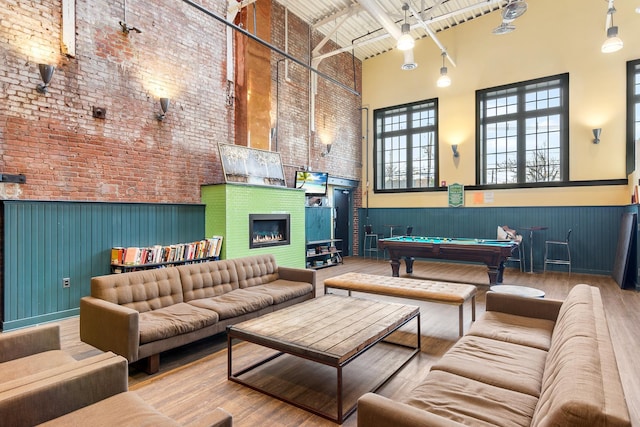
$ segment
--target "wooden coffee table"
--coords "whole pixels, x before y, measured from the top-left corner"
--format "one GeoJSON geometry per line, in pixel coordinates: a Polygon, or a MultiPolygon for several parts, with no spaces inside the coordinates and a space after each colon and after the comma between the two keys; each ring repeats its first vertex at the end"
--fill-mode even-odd
{"type": "Polygon", "coordinates": [[[397,369],[380,381],[371,391],[375,391],[390,379],[410,360],[420,351],[420,323],[418,307],[337,295],[326,295],[260,317],[227,327],[228,345],[228,379],[289,403],[340,424],[356,410],[357,403],[343,412],[343,368],[392,333],[413,319],[417,320],[416,346],[404,346],[413,349],[397,369]],[[331,414],[310,406],[270,392],[261,387],[249,383],[240,378],[244,374],[275,359],[284,354],[292,355],[335,368],[337,372],[336,402],[337,406],[337,415],[331,414]],[[255,363],[237,372],[233,372],[232,361],[233,339],[246,341],[276,350],[276,354],[255,363]]]}

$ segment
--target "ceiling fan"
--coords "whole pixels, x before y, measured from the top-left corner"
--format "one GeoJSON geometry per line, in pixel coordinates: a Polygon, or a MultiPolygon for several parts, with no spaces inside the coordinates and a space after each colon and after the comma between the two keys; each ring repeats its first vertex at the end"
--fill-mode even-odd
{"type": "Polygon", "coordinates": [[[491,32],[498,35],[509,33],[515,30],[517,28],[512,23],[515,19],[523,15],[527,10],[527,4],[525,0],[510,0],[508,4],[502,9],[502,23],[491,32]]]}

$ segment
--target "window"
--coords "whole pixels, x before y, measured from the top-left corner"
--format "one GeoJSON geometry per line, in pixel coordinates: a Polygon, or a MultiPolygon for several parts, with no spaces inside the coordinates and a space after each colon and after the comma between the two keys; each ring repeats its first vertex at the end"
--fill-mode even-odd
{"type": "Polygon", "coordinates": [[[374,111],[375,131],[375,150],[374,191],[410,191],[436,187],[438,178],[437,167],[437,100],[429,100],[374,111]]]}
{"type": "Polygon", "coordinates": [[[568,181],[568,74],[556,76],[529,81],[506,86],[478,91],[476,95],[478,116],[477,128],[478,161],[477,180],[480,185],[521,184],[561,181],[568,181]]]}
{"type": "Polygon", "coordinates": [[[627,103],[628,107],[627,117],[628,122],[627,129],[627,174],[632,172],[635,168],[635,142],[640,140],[640,60],[636,60],[627,62],[627,87],[628,99],[627,103]]]}

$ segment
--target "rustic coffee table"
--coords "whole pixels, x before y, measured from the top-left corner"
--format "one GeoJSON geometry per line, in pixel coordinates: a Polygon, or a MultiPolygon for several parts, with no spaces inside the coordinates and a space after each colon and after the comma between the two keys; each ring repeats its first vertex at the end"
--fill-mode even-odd
{"type": "Polygon", "coordinates": [[[371,391],[375,391],[384,384],[420,351],[420,323],[418,307],[338,295],[326,295],[260,317],[227,327],[228,345],[228,379],[289,403],[340,424],[356,410],[357,403],[343,412],[343,368],[392,333],[413,319],[417,320],[416,347],[396,344],[413,349],[398,368],[379,382],[371,391]],[[275,359],[285,353],[336,368],[337,374],[336,400],[337,412],[335,416],[319,409],[274,393],[240,378],[244,374],[275,359]],[[237,372],[233,371],[232,343],[234,339],[246,341],[276,350],[276,354],[255,363],[237,372]]]}

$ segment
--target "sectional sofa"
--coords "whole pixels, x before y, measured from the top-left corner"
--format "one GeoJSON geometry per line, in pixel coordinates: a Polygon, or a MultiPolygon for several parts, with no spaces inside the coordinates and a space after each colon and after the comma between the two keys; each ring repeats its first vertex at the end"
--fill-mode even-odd
{"type": "MultiPolygon", "coordinates": [[[[159,412],[133,392],[128,391],[128,367],[126,359],[111,352],[103,353],[80,360],[76,360],[60,348],[59,326],[51,324],[0,334],[0,426],[27,427],[44,423],[48,426],[138,426],[143,424],[158,426],[179,426],[177,422],[159,412]]],[[[232,416],[220,408],[212,407],[210,411],[194,420],[189,426],[201,426],[232,427],[232,416]]]]}
{"type": "Polygon", "coordinates": [[[599,289],[586,285],[576,285],[564,301],[528,298],[488,292],[486,302],[486,312],[470,329],[432,368],[422,383],[397,402],[373,393],[362,396],[358,403],[358,427],[452,426],[470,425],[479,426],[545,426],[582,427],[587,426],[626,427],[631,425],[599,289]]]}
{"type": "Polygon", "coordinates": [[[315,297],[316,279],[314,270],[293,268],[278,266],[273,255],[267,254],[158,269],[138,271],[94,277],[91,281],[91,296],[83,297],[80,303],[80,339],[104,351],[111,351],[126,358],[130,363],[145,359],[144,370],[150,374],[159,370],[159,353],[224,331],[226,326],[265,314],[315,297]]]}

